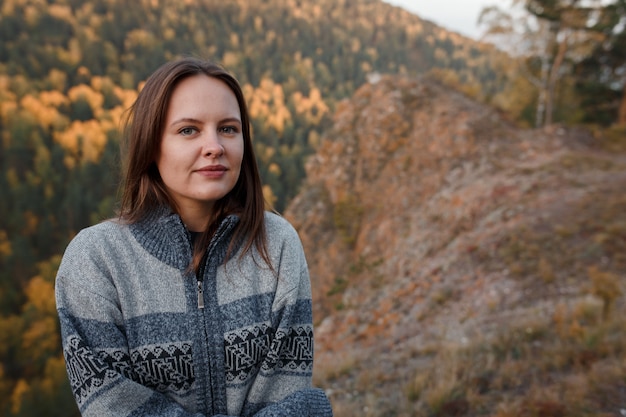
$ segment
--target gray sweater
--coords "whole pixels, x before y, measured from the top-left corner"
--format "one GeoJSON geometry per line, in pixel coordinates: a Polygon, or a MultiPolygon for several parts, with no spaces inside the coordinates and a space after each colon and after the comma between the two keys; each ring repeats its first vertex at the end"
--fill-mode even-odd
{"type": "Polygon", "coordinates": [[[225,254],[238,217],[232,216],[224,220],[209,246],[201,277],[187,271],[192,254],[191,238],[178,215],[162,209],[139,223],[127,226],[110,220],[81,231],[68,246],[57,275],[56,298],[61,327],[64,354],[71,386],[81,413],[87,416],[332,416],[331,406],[323,391],[311,387],[313,360],[313,335],[310,285],[305,257],[298,235],[287,221],[271,213],[265,215],[269,254],[275,271],[271,271],[254,248],[241,259],[237,251],[225,263],[225,254]]]}

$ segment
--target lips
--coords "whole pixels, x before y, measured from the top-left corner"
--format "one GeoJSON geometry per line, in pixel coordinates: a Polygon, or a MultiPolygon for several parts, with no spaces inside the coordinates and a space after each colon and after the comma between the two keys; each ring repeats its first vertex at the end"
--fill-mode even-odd
{"type": "Polygon", "coordinates": [[[219,177],[223,176],[227,169],[225,166],[221,165],[209,165],[211,166],[206,166],[199,169],[195,171],[197,173],[204,176],[209,177],[219,177]]]}

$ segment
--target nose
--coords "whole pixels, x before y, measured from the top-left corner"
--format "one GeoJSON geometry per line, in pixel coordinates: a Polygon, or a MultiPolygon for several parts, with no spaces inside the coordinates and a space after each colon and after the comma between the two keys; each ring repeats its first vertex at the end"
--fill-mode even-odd
{"type": "Polygon", "coordinates": [[[203,141],[203,148],[202,152],[204,156],[218,157],[224,155],[224,148],[221,142],[218,134],[214,132],[210,133],[207,133],[203,141]]]}

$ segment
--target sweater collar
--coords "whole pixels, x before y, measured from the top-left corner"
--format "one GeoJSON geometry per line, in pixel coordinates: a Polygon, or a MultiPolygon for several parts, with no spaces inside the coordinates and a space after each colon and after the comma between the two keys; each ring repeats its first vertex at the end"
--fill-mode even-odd
{"type": "MultiPolygon", "coordinates": [[[[153,256],[165,263],[180,270],[186,269],[189,265],[192,254],[191,236],[179,215],[175,213],[168,207],[163,206],[151,211],[140,221],[130,225],[130,231],[141,246],[153,256]]],[[[228,245],[233,231],[239,220],[238,216],[229,214],[221,223],[210,244],[209,250],[213,248],[220,252],[224,251],[228,245]]]]}

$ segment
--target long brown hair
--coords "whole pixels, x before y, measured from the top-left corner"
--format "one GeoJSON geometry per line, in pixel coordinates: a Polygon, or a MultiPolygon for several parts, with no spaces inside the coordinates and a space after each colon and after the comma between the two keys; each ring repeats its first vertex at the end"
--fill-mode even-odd
{"type": "Polygon", "coordinates": [[[152,210],[163,205],[169,205],[174,211],[178,211],[175,202],[168,192],[161,178],[155,162],[164,130],[169,101],[173,91],[179,82],[188,77],[200,74],[220,80],[226,84],[236,97],[241,115],[244,151],[240,174],[237,183],[229,193],[215,203],[213,216],[202,234],[194,246],[194,255],[190,267],[194,270],[198,269],[205,249],[222,219],[231,214],[238,214],[240,218],[235,230],[229,246],[229,256],[235,242],[244,241],[242,254],[248,252],[253,244],[271,269],[267,250],[264,211],[265,204],[259,172],[251,140],[249,114],[241,87],[235,77],[218,64],[190,57],[186,57],[166,63],[156,70],[147,80],[132,107],[128,110],[124,123],[124,132],[123,153],[125,157],[124,173],[119,216],[121,220],[130,223],[138,222],[152,210]]]}

